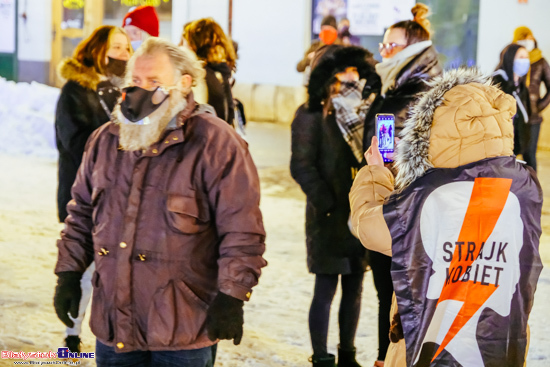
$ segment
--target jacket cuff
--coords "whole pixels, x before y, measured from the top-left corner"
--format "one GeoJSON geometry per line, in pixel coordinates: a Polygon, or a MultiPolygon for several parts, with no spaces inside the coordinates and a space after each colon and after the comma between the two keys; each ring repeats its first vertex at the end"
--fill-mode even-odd
{"type": "Polygon", "coordinates": [[[219,285],[219,291],[225,294],[244,301],[248,301],[251,297],[252,291],[250,288],[231,282],[227,282],[219,285]]]}

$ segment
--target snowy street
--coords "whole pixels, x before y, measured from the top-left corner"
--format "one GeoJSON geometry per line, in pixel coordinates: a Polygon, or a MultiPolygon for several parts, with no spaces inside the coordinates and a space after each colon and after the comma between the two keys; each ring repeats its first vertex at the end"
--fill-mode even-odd
{"type": "MultiPolygon", "coordinates": [[[[259,169],[262,182],[262,208],[267,234],[265,259],[269,262],[249,302],[245,306],[245,334],[240,346],[225,341],[220,343],[216,366],[226,367],[249,366],[307,366],[311,350],[307,322],[314,278],[306,269],[304,224],[305,196],[291,178],[288,167],[290,156],[290,126],[266,123],[250,123],[248,136],[251,152],[259,169]]],[[[56,242],[62,225],[57,222],[56,204],[57,164],[51,154],[43,154],[41,159],[37,155],[15,154],[5,147],[0,150],[0,254],[0,349],[10,351],[55,351],[62,346],[65,328],[55,314],[52,302],[56,278],[53,271],[57,256],[56,242]]],[[[544,232],[540,248],[545,268],[541,274],[530,319],[531,338],[527,367],[550,366],[550,333],[545,329],[550,322],[548,307],[550,303],[550,191],[546,190],[542,222],[544,232]]],[[[367,367],[371,367],[377,355],[377,300],[370,272],[365,276],[362,311],[356,341],[359,363],[367,367]]],[[[543,188],[550,188],[550,152],[539,151],[539,177],[543,188]]],[[[332,309],[328,351],[335,354],[338,341],[337,315],[339,298],[337,293],[332,309]]],[[[95,340],[85,320],[83,335],[83,352],[94,352],[95,340]]],[[[7,138],[0,122],[0,143],[5,144],[7,138]]],[[[18,144],[25,144],[26,134],[19,132],[17,139],[18,144]]],[[[0,366],[12,366],[14,361],[0,360],[0,366]]],[[[82,366],[96,365],[91,361],[83,361],[82,366]]]]}

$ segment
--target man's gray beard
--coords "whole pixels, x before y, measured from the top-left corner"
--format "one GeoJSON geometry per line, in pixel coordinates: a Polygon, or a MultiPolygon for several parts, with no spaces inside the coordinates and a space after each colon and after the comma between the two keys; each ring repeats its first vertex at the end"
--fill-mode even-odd
{"type": "Polygon", "coordinates": [[[119,123],[124,118],[120,110],[120,104],[117,104],[113,112],[113,121],[119,125],[120,129],[120,136],[119,143],[121,148],[127,151],[131,151],[147,149],[153,144],[159,141],[170,121],[175,116],[187,106],[187,101],[183,93],[178,89],[171,90],[169,99],[165,102],[149,116],[151,123],[146,125],[142,125],[119,123]]]}

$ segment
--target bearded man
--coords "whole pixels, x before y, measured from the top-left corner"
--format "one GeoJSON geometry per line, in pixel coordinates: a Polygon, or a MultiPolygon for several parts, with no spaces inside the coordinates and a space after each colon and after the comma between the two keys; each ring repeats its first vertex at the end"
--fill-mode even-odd
{"type": "Polygon", "coordinates": [[[232,339],[239,345],[243,331],[243,302],[248,300],[266,262],[263,258],[265,234],[259,204],[259,182],[256,169],[244,142],[227,123],[210,113],[208,106],[196,105],[190,88],[205,74],[194,54],[153,36],[137,50],[127,66],[128,87],[123,90],[122,100],[113,113],[114,120],[102,126],[90,137],[72,192],[72,199],[68,206],[69,216],[58,244],[59,254],[55,271],[58,277],[54,303],[57,315],[65,324],[70,325],[78,310],[81,275],[93,260],[97,266],[92,282],[94,288],[90,326],[97,339],[96,360],[98,366],[181,366],[204,367],[213,366],[217,339],[232,339]]]}

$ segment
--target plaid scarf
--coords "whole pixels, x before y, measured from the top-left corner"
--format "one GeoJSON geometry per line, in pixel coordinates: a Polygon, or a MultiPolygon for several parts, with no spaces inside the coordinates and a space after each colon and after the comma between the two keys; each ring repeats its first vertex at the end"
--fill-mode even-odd
{"type": "Polygon", "coordinates": [[[363,79],[359,81],[345,82],[341,84],[340,92],[332,98],[332,103],[335,109],[337,124],[346,142],[347,142],[358,162],[362,162],[363,158],[363,144],[364,120],[371,104],[370,100],[362,100],[362,91],[366,81],[363,79]]]}

